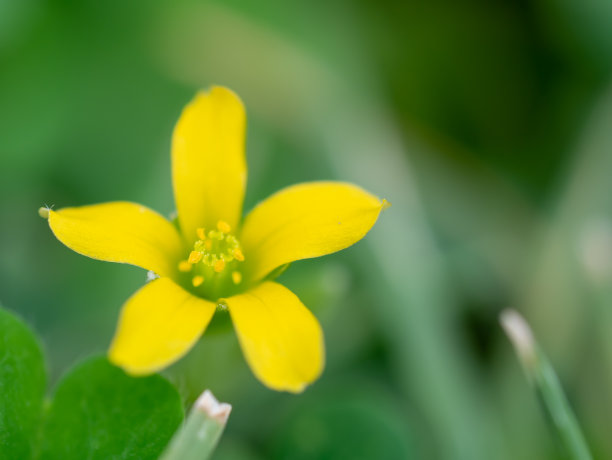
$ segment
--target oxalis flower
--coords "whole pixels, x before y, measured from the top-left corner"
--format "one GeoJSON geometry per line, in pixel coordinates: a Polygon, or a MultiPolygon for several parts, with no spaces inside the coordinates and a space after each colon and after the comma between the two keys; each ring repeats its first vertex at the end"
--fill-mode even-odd
{"type": "Polygon", "coordinates": [[[176,361],[190,350],[207,327],[218,307],[228,310],[246,360],[256,377],[270,389],[299,392],[321,375],[324,364],[324,346],[322,330],[317,320],[293,293],[272,279],[291,262],[332,253],[350,246],[365,236],[388,203],[351,184],[338,182],[310,182],[287,187],[260,203],[240,222],[247,174],[244,149],[245,131],[245,110],[238,96],[224,87],[214,87],[208,92],[200,92],[184,110],[174,130],[172,142],[172,172],[177,218],[173,223],[144,206],[128,202],[115,202],[55,210],[41,207],[40,214],[48,219],[51,230],[62,243],[78,253],[100,260],[132,264],[154,272],[157,276],[133,295],[123,306],[116,332],[108,353],[111,361],[132,375],[145,375],[162,369],[176,361]]]}

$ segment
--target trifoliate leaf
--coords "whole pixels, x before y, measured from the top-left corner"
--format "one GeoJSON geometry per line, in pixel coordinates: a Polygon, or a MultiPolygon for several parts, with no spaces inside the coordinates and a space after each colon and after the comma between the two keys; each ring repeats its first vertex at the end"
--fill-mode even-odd
{"type": "Polygon", "coordinates": [[[162,377],[157,375],[135,378],[129,376],[103,358],[92,358],[77,366],[59,383],[44,422],[40,460],[101,459],[157,459],[183,419],[183,410],[179,395],[174,387],[162,377]]]}
{"type": "Polygon", "coordinates": [[[5,310],[0,307],[0,457],[9,460],[21,460],[31,458],[35,436],[41,413],[46,381],[43,356],[39,345],[34,335],[23,323],[5,310]]]}

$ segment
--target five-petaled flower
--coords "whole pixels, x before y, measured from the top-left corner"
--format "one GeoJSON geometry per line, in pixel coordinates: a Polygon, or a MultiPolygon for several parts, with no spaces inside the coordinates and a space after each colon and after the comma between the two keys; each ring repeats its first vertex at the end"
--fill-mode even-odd
{"type": "Polygon", "coordinates": [[[158,276],[135,293],[124,305],[109,352],[109,360],[134,375],[148,374],[165,368],[189,351],[209,324],[218,306],[228,309],[246,360],[257,378],[271,389],[299,392],[320,376],[324,363],[323,335],[318,321],[292,292],[271,279],[291,262],[336,252],[353,244],[366,235],[387,203],[351,184],[338,182],[313,182],[287,187],[260,203],[241,221],[247,171],[244,151],[245,111],[240,99],[227,88],[214,87],[208,92],[199,93],[184,110],[174,130],[172,142],[172,177],[178,219],[173,223],[144,206],[128,202],[114,202],[59,210],[41,209],[56,237],[72,250],[95,259],[132,264],[154,272],[158,276]]]}

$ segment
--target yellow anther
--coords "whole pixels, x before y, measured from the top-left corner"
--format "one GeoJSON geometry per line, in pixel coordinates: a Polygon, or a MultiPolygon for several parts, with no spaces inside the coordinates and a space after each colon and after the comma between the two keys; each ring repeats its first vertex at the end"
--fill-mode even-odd
{"type": "Polygon", "coordinates": [[[184,260],[180,262],[179,261],[178,267],[179,271],[184,272],[188,272],[191,270],[192,266],[192,265],[189,261],[185,260],[184,260]]]}
{"type": "Polygon", "coordinates": [[[211,249],[213,244],[212,240],[208,239],[204,241],[204,246],[209,252],[211,249]]]}
{"type": "Polygon", "coordinates": [[[239,284],[242,280],[242,274],[239,272],[238,271],[234,271],[233,273],[232,271],[232,280],[234,283],[235,284],[239,284]]]}
{"type": "Polygon", "coordinates": [[[200,275],[199,275],[192,277],[192,283],[194,287],[197,287],[201,285],[204,281],[204,277],[200,275]]]}
{"type": "Polygon", "coordinates": [[[205,229],[203,228],[197,228],[196,233],[199,239],[201,240],[205,240],[206,238],[205,229]]]}
{"type": "Polygon", "coordinates": [[[46,207],[41,207],[38,209],[38,213],[41,218],[48,219],[49,217],[50,209],[46,207]]]}
{"type": "Polygon", "coordinates": [[[390,206],[391,208],[391,203],[385,199],[383,199],[382,202],[382,209],[384,210],[389,208],[390,206]]]}
{"type": "Polygon", "coordinates": [[[189,255],[188,262],[192,264],[195,264],[199,262],[202,258],[202,253],[197,251],[191,251],[189,255]]]}
{"type": "Polygon", "coordinates": [[[241,250],[242,249],[237,248],[233,250],[233,255],[235,259],[241,262],[245,260],[245,258],[241,250]]]}
{"type": "Polygon", "coordinates": [[[215,272],[219,273],[224,270],[225,266],[225,261],[222,259],[218,259],[214,264],[213,268],[215,272]]]}
{"type": "Polygon", "coordinates": [[[224,233],[228,233],[232,230],[231,229],[230,225],[226,222],[222,220],[219,220],[217,224],[217,226],[218,230],[224,233]]]}

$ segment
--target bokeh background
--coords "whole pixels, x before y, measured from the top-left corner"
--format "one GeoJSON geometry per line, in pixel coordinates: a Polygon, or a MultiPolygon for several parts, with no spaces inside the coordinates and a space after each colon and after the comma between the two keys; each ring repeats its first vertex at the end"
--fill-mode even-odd
{"type": "Polygon", "coordinates": [[[43,338],[53,383],[73,363],[108,346],[122,302],[145,281],[145,273],[137,268],[96,262],[75,254],[56,241],[36,211],[41,205],[68,206],[123,199],[140,202],[168,215],[173,211],[169,152],[171,132],[181,110],[198,89],[215,83],[232,87],[247,106],[249,179],[246,210],[275,190],[301,180],[336,179],[352,181],[393,202],[365,240],[340,254],[294,264],[281,278],[319,317],[326,335],[327,365],[323,377],[300,397],[269,391],[256,381],[245,364],[227,319],[222,317],[185,359],[166,371],[189,403],[206,387],[235,408],[215,459],[552,459],[565,458],[498,322],[499,311],[512,306],[524,314],[557,370],[596,457],[612,458],[612,99],[609,86],[612,63],[612,3],[604,0],[450,0],[297,2],[240,0],[222,2],[144,1],[0,0],[0,302],[27,320],[43,338]]]}

